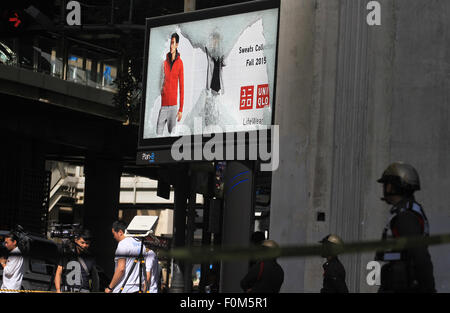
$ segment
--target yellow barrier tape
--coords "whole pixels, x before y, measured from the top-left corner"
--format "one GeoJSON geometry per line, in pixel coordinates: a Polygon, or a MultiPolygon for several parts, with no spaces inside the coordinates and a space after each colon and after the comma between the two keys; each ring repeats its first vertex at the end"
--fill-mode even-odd
{"type": "Polygon", "coordinates": [[[51,291],[33,290],[22,290],[4,289],[0,289],[0,293],[56,293],[56,291],[51,291]]]}
{"type": "MultiPolygon", "coordinates": [[[[388,251],[393,250],[398,251],[411,248],[444,244],[450,244],[450,234],[442,234],[426,237],[422,236],[414,237],[403,237],[394,239],[373,241],[364,241],[344,244],[340,246],[336,245],[330,245],[327,247],[321,244],[297,246],[284,246],[277,248],[266,248],[258,246],[242,247],[225,247],[219,246],[201,247],[179,248],[172,249],[168,251],[162,250],[158,252],[159,257],[172,258],[179,260],[193,261],[201,263],[205,262],[228,261],[271,258],[319,256],[331,254],[342,254],[357,253],[373,251],[388,251]]],[[[116,257],[138,257],[138,255],[116,255],[116,257]]],[[[133,261],[138,263],[138,260],[133,261]]]]}
{"type": "MultiPolygon", "coordinates": [[[[0,293],[46,293],[59,294],[55,291],[51,291],[35,290],[22,290],[4,289],[0,289],[0,293]]],[[[76,291],[71,292],[65,291],[66,292],[61,292],[61,294],[76,293],[81,293],[79,292],[74,292],[76,291]]],[[[88,293],[103,293],[105,292],[97,291],[92,291],[88,293]]]]}
{"type": "Polygon", "coordinates": [[[248,247],[207,247],[179,248],[166,251],[160,250],[158,256],[202,263],[206,262],[245,260],[253,259],[292,257],[319,256],[330,253],[339,254],[357,253],[373,251],[378,251],[401,250],[418,247],[445,244],[450,243],[450,234],[443,234],[426,237],[405,237],[394,239],[375,241],[368,241],[349,243],[341,246],[331,245],[328,249],[324,246],[320,244],[299,246],[285,246],[278,248],[248,247]]]}

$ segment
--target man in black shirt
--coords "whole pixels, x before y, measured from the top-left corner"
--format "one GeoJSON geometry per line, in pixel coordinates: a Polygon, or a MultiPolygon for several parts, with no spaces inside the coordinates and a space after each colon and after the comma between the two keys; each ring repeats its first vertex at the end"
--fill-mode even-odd
{"type": "MultiPolygon", "coordinates": [[[[245,293],[279,293],[282,284],[284,280],[284,272],[280,265],[277,263],[276,259],[268,259],[264,260],[261,260],[257,262],[251,267],[245,277],[242,279],[240,284],[245,293]]],[[[263,247],[269,248],[278,248],[278,244],[272,240],[265,240],[262,244],[263,247]]]]}
{"type": "MultiPolygon", "coordinates": [[[[382,239],[385,240],[389,238],[425,236],[429,236],[429,222],[421,205],[415,201],[414,192],[420,189],[420,183],[418,173],[411,165],[400,162],[397,162],[390,165],[383,173],[378,182],[383,184],[383,196],[382,200],[394,206],[390,210],[392,215],[383,232],[382,239]]],[[[436,292],[433,273],[433,266],[430,255],[426,246],[398,251],[392,251],[377,253],[376,260],[388,262],[381,268],[381,284],[379,292],[422,292],[427,293],[436,292]]]]}
{"type": "Polygon", "coordinates": [[[87,230],[80,230],[75,236],[74,240],[70,243],[68,247],[64,248],[61,256],[58,262],[58,266],[55,275],[55,287],[58,294],[63,291],[74,292],[88,292],[98,290],[98,275],[95,264],[95,260],[88,252],[91,240],[91,233],[87,230]]]}
{"type": "Polygon", "coordinates": [[[327,252],[322,255],[323,258],[324,256],[327,260],[323,265],[324,272],[323,277],[323,287],[320,292],[323,293],[349,293],[345,280],[346,273],[344,267],[337,257],[338,256],[329,249],[336,245],[342,245],[343,243],[342,239],[338,236],[333,234],[329,234],[319,242],[323,244],[323,245],[327,252]]]}

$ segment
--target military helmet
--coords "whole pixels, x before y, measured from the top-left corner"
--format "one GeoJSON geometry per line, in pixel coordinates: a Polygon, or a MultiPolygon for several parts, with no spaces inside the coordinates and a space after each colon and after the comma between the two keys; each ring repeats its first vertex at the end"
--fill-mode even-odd
{"type": "Polygon", "coordinates": [[[279,245],[273,240],[264,240],[262,244],[262,246],[269,248],[279,248],[279,245]]]}
{"type": "Polygon", "coordinates": [[[382,183],[390,183],[399,188],[406,191],[413,191],[420,190],[420,183],[419,176],[417,172],[414,167],[408,164],[401,162],[396,162],[389,165],[383,173],[381,178],[376,181],[382,183]]]}
{"type": "Polygon", "coordinates": [[[339,245],[343,245],[343,240],[338,236],[334,234],[330,234],[326,236],[318,243],[329,243],[339,245]]]}

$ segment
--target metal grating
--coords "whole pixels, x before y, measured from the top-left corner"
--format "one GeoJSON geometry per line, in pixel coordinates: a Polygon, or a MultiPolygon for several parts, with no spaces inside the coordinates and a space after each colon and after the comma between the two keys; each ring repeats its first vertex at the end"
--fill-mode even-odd
{"type": "Polygon", "coordinates": [[[20,206],[18,210],[18,214],[17,223],[23,226],[26,231],[37,234],[44,235],[46,234],[50,187],[51,172],[28,169],[24,169],[22,172],[22,179],[20,197],[20,206]]]}

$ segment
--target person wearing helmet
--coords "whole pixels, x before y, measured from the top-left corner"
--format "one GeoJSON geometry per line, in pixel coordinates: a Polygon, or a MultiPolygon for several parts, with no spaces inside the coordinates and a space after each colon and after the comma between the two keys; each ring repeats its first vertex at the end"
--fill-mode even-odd
{"type": "MultiPolygon", "coordinates": [[[[247,293],[279,293],[281,287],[284,280],[284,272],[281,266],[277,263],[276,258],[268,259],[260,260],[250,267],[248,272],[244,278],[240,281],[241,288],[247,293]]],[[[275,241],[271,240],[264,240],[261,245],[267,249],[278,249],[279,247],[275,241]]]]}
{"type": "MultiPolygon", "coordinates": [[[[394,162],[383,173],[381,178],[377,182],[383,184],[383,196],[382,200],[393,206],[390,211],[392,215],[383,231],[382,238],[384,240],[391,238],[405,237],[410,236],[429,236],[429,225],[428,220],[422,207],[415,199],[414,192],[420,189],[420,182],[418,173],[411,165],[401,162],[394,162]]],[[[377,252],[376,256],[376,260],[388,262],[383,265],[381,271],[381,284],[379,292],[436,292],[433,273],[433,265],[427,247],[418,247],[400,251],[377,252]]]]}
{"type": "Polygon", "coordinates": [[[345,280],[346,273],[344,267],[333,250],[337,246],[343,245],[342,239],[338,236],[333,234],[329,234],[320,241],[324,248],[324,252],[321,256],[327,259],[323,266],[324,271],[323,278],[323,286],[320,292],[323,293],[349,293],[345,280]]]}

